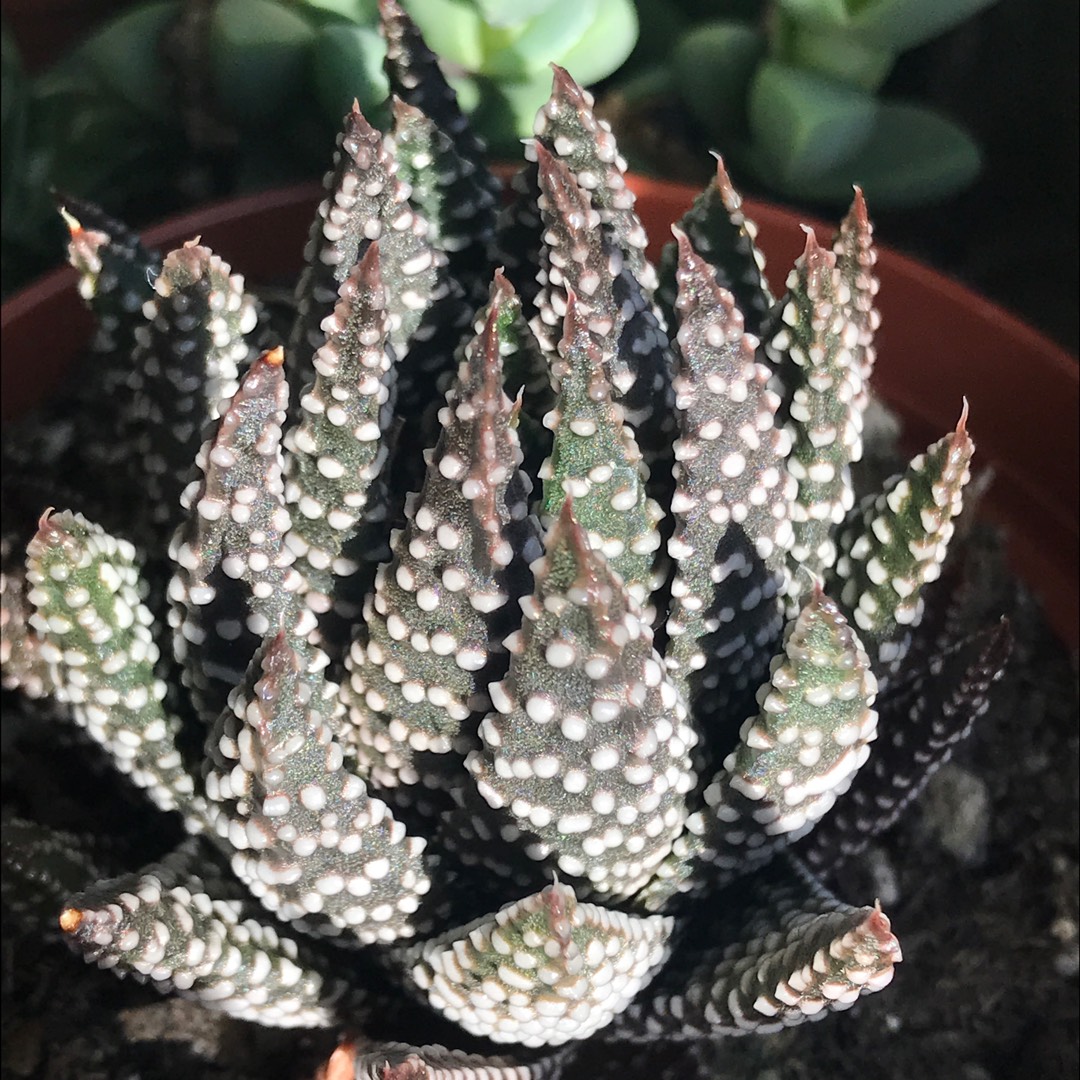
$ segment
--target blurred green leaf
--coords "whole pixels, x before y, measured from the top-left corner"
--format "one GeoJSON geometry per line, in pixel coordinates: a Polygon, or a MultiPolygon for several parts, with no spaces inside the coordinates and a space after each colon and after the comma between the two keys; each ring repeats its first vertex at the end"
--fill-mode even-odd
{"type": "Polygon", "coordinates": [[[478,95],[478,101],[471,118],[473,124],[488,144],[491,156],[515,162],[520,161],[522,156],[521,139],[532,135],[536,112],[551,94],[551,74],[546,72],[526,82],[512,82],[478,77],[474,80],[478,95]]]}
{"type": "Polygon", "coordinates": [[[475,0],[477,6],[483,19],[488,25],[498,28],[512,27],[529,21],[540,16],[558,4],[550,0],[475,0]]]}
{"type": "Polygon", "coordinates": [[[287,99],[295,99],[301,93],[315,31],[295,10],[269,0],[220,0],[213,10],[210,33],[210,55],[217,103],[227,119],[237,123],[247,124],[271,118],[287,99]]]}
{"type": "Polygon", "coordinates": [[[592,84],[614,72],[632,52],[638,33],[637,16],[631,0],[600,0],[592,27],[582,40],[563,55],[559,62],[583,85],[592,84]]]}
{"type": "Polygon", "coordinates": [[[870,138],[879,104],[872,96],[854,88],[771,61],[766,61],[759,66],[752,81],[748,104],[751,137],[755,153],[768,164],[770,176],[778,179],[786,189],[850,161],[870,138]]]}
{"type": "Polygon", "coordinates": [[[377,115],[389,92],[389,87],[382,65],[386,46],[377,30],[367,27],[339,23],[325,26],[318,34],[312,54],[313,81],[319,104],[328,117],[337,124],[356,98],[368,119],[375,123],[381,118],[377,115]]]}
{"type": "Polygon", "coordinates": [[[805,22],[849,29],[868,44],[900,52],[933,39],[991,5],[996,0],[779,0],[781,7],[795,18],[805,22]]]}
{"type": "Polygon", "coordinates": [[[492,78],[522,81],[548,70],[550,61],[561,63],[562,57],[587,37],[590,41],[594,34],[594,26],[601,0],[553,0],[544,12],[531,20],[512,41],[485,52],[482,74],[492,78]]]}
{"type": "Polygon", "coordinates": [[[160,51],[163,36],[179,16],[180,4],[174,0],[161,0],[129,9],[95,32],[73,51],[73,61],[86,65],[96,79],[109,88],[132,108],[146,115],[170,109],[171,89],[160,51]]]}
{"type": "Polygon", "coordinates": [[[896,53],[892,50],[869,45],[852,32],[841,29],[794,23],[786,37],[784,59],[798,66],[853,85],[868,91],[877,90],[889,75],[895,63],[896,53]]]}
{"type": "Polygon", "coordinates": [[[328,23],[346,21],[369,27],[378,26],[378,0],[287,0],[288,6],[298,8],[302,17],[316,25],[324,25],[328,23]]]}
{"type": "Polygon", "coordinates": [[[628,63],[635,68],[654,63],[668,64],[671,53],[680,37],[690,28],[691,22],[687,14],[669,0],[635,0],[635,7],[640,27],[644,27],[646,32],[640,33],[628,63]]]}
{"type": "Polygon", "coordinates": [[[886,209],[907,207],[941,201],[971,185],[981,169],[982,157],[978,146],[964,129],[930,109],[904,103],[883,103],[879,108],[873,132],[856,156],[839,168],[807,180],[788,193],[812,200],[846,205],[850,201],[853,182],[863,186],[870,208],[886,209]]]}
{"type": "Polygon", "coordinates": [[[674,78],[682,100],[711,138],[718,139],[744,131],[746,124],[746,99],[750,80],[767,47],[763,35],[748,23],[720,21],[695,27],[681,39],[671,57],[674,78]]]}
{"type": "Polygon", "coordinates": [[[484,23],[477,8],[466,0],[408,0],[408,11],[419,27],[429,45],[444,61],[471,72],[481,71],[484,58],[484,23]]]}

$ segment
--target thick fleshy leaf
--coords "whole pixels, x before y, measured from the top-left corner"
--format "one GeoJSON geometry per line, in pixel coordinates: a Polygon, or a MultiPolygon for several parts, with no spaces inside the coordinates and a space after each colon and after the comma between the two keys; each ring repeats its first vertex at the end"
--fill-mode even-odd
{"type": "Polygon", "coordinates": [[[781,8],[801,21],[848,29],[871,44],[900,51],[911,48],[943,33],[991,4],[994,0],[781,0],[781,8]]]}
{"type": "Polygon", "coordinates": [[[680,39],[670,59],[681,100],[711,138],[720,139],[744,133],[746,124],[746,97],[751,78],[766,49],[766,41],[761,32],[751,24],[733,21],[718,21],[696,25],[680,39]]]}
{"type": "Polygon", "coordinates": [[[31,587],[28,598],[35,609],[28,622],[41,639],[39,653],[47,665],[55,697],[70,706],[75,721],[110,754],[117,768],[131,777],[163,809],[176,809],[198,820],[202,818],[202,800],[184,766],[178,744],[180,721],[165,708],[166,685],[154,674],[160,651],[154,641],[154,617],[140,600],[139,572],[131,543],[112,537],[80,515],[66,512],[44,515],[28,550],[27,579],[31,587]]]}
{"type": "Polygon", "coordinates": [[[376,120],[381,119],[379,104],[388,98],[389,83],[383,71],[384,45],[376,29],[347,23],[333,23],[321,28],[310,51],[318,61],[312,65],[314,89],[323,113],[335,122],[344,114],[352,100],[359,99],[366,114],[376,120]]]}
{"type": "Polygon", "coordinates": [[[298,13],[297,7],[268,0],[220,0],[213,8],[210,21],[208,46],[215,101],[226,117],[237,123],[249,124],[267,120],[282,108],[291,96],[292,88],[302,83],[316,30],[298,13]]]}
{"type": "Polygon", "coordinates": [[[472,1033],[500,1043],[515,1042],[528,1046],[557,1045],[587,1036],[609,1024],[641,988],[649,982],[666,957],[674,923],[670,917],[650,916],[644,918],[578,902],[573,889],[557,882],[487,917],[423,945],[411,975],[434,1007],[472,1033]]]}
{"type": "Polygon", "coordinates": [[[752,81],[748,105],[748,116],[752,141],[759,154],[758,163],[768,167],[767,179],[778,181],[786,190],[850,163],[870,139],[878,113],[878,103],[874,97],[862,91],[787,65],[766,61],[759,66],[752,81]]]}
{"type": "Polygon", "coordinates": [[[832,202],[847,201],[853,181],[859,183],[875,206],[881,209],[901,208],[946,199],[967,187],[979,175],[983,160],[981,151],[968,132],[952,121],[928,108],[916,105],[886,102],[880,105],[869,137],[856,154],[842,164],[818,175],[805,177],[783,188],[804,198],[832,202]]]}

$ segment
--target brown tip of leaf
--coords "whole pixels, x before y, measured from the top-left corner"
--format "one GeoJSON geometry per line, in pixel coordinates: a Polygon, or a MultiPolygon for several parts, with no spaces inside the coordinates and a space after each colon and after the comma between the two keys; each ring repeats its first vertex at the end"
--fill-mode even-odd
{"type": "Polygon", "coordinates": [[[281,367],[284,363],[285,358],[283,346],[277,346],[268,350],[261,355],[259,361],[273,367],[281,367]]]}
{"type": "Polygon", "coordinates": [[[724,197],[725,204],[728,201],[726,196],[729,194],[734,194],[734,188],[724,162],[722,155],[716,151],[710,151],[716,162],[716,172],[714,182],[716,186],[724,197]]]}
{"type": "Polygon", "coordinates": [[[853,185],[854,193],[854,197],[850,212],[853,216],[859,229],[863,231],[869,229],[869,220],[867,207],[863,191],[859,184],[853,185]]]}
{"type": "Polygon", "coordinates": [[[869,937],[874,939],[882,956],[888,958],[893,962],[901,962],[903,958],[901,947],[897,937],[892,933],[890,920],[881,909],[880,900],[876,900],[874,908],[862,923],[860,929],[869,937]]]}
{"type": "Polygon", "coordinates": [[[198,235],[190,240],[184,242],[183,247],[185,249],[191,249],[200,246],[201,242],[201,235],[198,235]]]}
{"type": "Polygon", "coordinates": [[[576,105],[583,98],[584,90],[568,71],[555,62],[551,62],[550,66],[553,72],[552,97],[561,96],[574,99],[576,105]]]}
{"type": "Polygon", "coordinates": [[[505,268],[500,266],[494,271],[493,278],[493,291],[499,295],[508,299],[516,296],[516,291],[510,281],[505,275],[505,268]]]}
{"type": "Polygon", "coordinates": [[[59,213],[62,219],[68,228],[71,238],[75,238],[84,231],[80,221],[67,210],[65,206],[59,206],[59,213]]]}
{"type": "Polygon", "coordinates": [[[355,1043],[349,1041],[341,1044],[334,1050],[325,1064],[316,1073],[315,1080],[354,1080],[356,1073],[356,1063],[357,1055],[355,1043]]]}
{"type": "Polygon", "coordinates": [[[69,934],[75,933],[83,923],[84,913],[78,909],[73,908],[69,908],[62,911],[59,917],[59,925],[62,931],[69,934]]]}
{"type": "Polygon", "coordinates": [[[957,425],[955,431],[956,435],[962,435],[967,434],[967,421],[969,413],[969,402],[965,395],[962,400],[962,411],[957,425]]]}

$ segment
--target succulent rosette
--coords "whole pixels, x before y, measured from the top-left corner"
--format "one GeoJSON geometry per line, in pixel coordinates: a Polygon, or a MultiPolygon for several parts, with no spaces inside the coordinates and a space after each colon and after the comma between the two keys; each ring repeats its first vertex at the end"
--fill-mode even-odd
{"type": "Polygon", "coordinates": [[[355,105],[344,121],[287,326],[276,324],[221,258],[194,240],[161,258],[92,206],[66,212],[82,293],[101,320],[64,439],[20,430],[5,445],[11,469],[33,469],[36,527],[4,534],[3,683],[71,718],[162,811],[179,816],[191,837],[170,857],[97,881],[92,854],[32,824],[18,825],[4,864],[86,960],[260,1024],[359,1028],[393,1043],[334,1055],[342,1076],[554,1077],[584,1040],[688,1040],[773,1031],[844,1008],[889,984],[902,950],[872,896],[853,906],[828,891],[829,873],[887,827],[969,728],[1010,651],[1005,627],[957,642],[937,596],[974,450],[966,417],[876,492],[856,488],[877,320],[872,231],[861,191],[832,245],[810,232],[779,299],[767,291],[754,230],[722,165],[653,268],[614,138],[575,79],[558,66],[523,167],[503,200],[447,81],[411,18],[391,0],[380,3],[393,128],[380,133],[355,105]],[[459,1045],[424,1046],[433,1011],[459,1045]]]}

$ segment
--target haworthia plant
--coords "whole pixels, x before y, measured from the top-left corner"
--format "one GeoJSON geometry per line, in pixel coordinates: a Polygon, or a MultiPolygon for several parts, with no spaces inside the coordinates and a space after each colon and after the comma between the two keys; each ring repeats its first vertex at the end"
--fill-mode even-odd
{"type": "Polygon", "coordinates": [[[4,851],[6,892],[21,924],[50,922],[83,957],[260,1024],[354,1028],[377,1040],[342,1044],[325,1067],[343,1075],[516,1078],[574,1075],[585,1040],[703,1040],[790,1027],[884,988],[902,954],[883,910],[834,899],[818,881],[887,828],[979,715],[1010,650],[1008,629],[963,630],[948,560],[973,451],[967,418],[879,491],[855,489],[877,324],[874,237],[861,191],[830,249],[811,234],[778,302],[767,292],[752,227],[723,168],[675,233],[655,291],[647,246],[612,135],[568,72],[558,67],[508,213],[495,221],[494,184],[448,83],[407,12],[382,0],[388,80],[398,99],[389,136],[350,109],[315,217],[284,348],[237,276],[199,240],[157,258],[95,208],[70,203],[71,255],[103,329],[93,349],[100,364],[63,421],[5,434],[4,459],[21,478],[3,492],[2,680],[40,716],[70,715],[132,780],[199,837],[172,856],[119,876],[65,833],[24,823],[4,851]],[[428,1045],[434,1009],[443,1041],[471,1040],[463,1050],[428,1045]]]}

